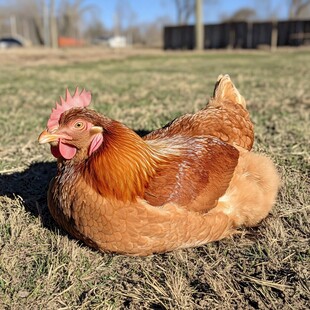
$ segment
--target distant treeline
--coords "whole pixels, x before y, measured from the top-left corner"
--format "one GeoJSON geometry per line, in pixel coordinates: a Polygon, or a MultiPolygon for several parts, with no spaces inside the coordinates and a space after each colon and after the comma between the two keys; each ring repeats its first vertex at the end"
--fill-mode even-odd
{"type": "MultiPolygon", "coordinates": [[[[228,22],[217,24],[204,25],[204,48],[209,49],[232,48],[255,49],[261,46],[293,46],[310,45],[310,20],[293,20],[288,21],[268,22],[228,22]]],[[[164,49],[195,49],[195,26],[190,25],[184,26],[168,26],[164,27],[164,49]]]]}

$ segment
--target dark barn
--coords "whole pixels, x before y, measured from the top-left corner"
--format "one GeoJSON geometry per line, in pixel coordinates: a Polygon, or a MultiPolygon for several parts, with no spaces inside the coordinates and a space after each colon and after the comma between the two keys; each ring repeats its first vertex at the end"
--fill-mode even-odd
{"type": "MultiPolygon", "coordinates": [[[[273,44],[279,47],[286,46],[301,46],[310,44],[310,20],[298,20],[294,21],[264,22],[229,22],[217,24],[204,25],[204,48],[207,49],[233,48],[242,49],[254,49],[264,45],[272,46],[273,44]]],[[[164,27],[164,49],[188,49],[190,50],[195,48],[195,25],[184,25],[182,26],[168,26],[164,27]]]]}

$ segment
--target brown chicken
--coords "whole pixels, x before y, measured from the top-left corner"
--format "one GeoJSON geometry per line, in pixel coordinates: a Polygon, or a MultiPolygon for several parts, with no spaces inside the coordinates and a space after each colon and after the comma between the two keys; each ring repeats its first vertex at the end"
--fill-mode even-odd
{"type": "Polygon", "coordinates": [[[48,195],[48,206],[53,217],[59,225],[73,236],[89,245],[102,251],[115,252],[132,255],[144,255],[200,245],[223,238],[232,234],[238,226],[254,226],[267,216],[275,200],[279,184],[279,177],[273,164],[268,158],[250,152],[253,142],[253,127],[245,107],[245,101],[233,84],[228,75],[220,76],[216,85],[213,97],[206,108],[192,115],[183,116],[142,138],[126,126],[86,108],[90,103],[91,98],[90,93],[83,90],[79,95],[78,88],[72,98],[67,90],[66,100],[61,99],[61,105],[57,104],[51,115],[46,128],[39,137],[39,143],[50,143],[52,154],[58,158],[58,173],[51,182],[48,195]]]}

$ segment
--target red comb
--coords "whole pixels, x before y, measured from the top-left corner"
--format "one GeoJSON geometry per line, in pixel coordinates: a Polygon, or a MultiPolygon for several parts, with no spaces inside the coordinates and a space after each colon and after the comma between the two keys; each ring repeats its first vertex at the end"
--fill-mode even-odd
{"type": "Polygon", "coordinates": [[[63,113],[68,110],[72,108],[78,107],[82,107],[80,108],[86,107],[90,104],[91,100],[91,93],[83,89],[81,93],[79,95],[79,91],[77,86],[75,93],[72,97],[67,87],[66,92],[66,97],[65,101],[61,96],[60,99],[60,105],[57,101],[54,110],[53,108],[49,119],[47,123],[47,127],[49,131],[50,131],[54,129],[59,126],[59,121],[62,114],[63,113]]]}

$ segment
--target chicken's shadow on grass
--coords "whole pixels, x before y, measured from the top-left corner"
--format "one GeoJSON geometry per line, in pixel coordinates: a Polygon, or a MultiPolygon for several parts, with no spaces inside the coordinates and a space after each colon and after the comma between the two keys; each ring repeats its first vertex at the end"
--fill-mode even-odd
{"type": "Polygon", "coordinates": [[[57,170],[56,162],[39,162],[31,164],[24,172],[18,172],[6,175],[0,175],[0,196],[6,196],[13,199],[19,196],[23,200],[26,210],[33,215],[41,218],[43,225],[49,228],[54,227],[53,221],[49,213],[47,206],[47,193],[50,180],[56,175],[56,168],[57,170]]]}
{"type": "MultiPolygon", "coordinates": [[[[55,160],[54,162],[39,162],[31,164],[25,171],[8,174],[0,175],[0,196],[6,196],[12,199],[14,199],[19,196],[23,201],[26,211],[41,219],[43,226],[49,229],[54,230],[56,226],[48,210],[47,203],[47,193],[50,180],[56,175],[57,169],[57,164],[55,160]]],[[[143,136],[149,133],[149,131],[143,130],[137,130],[136,133],[143,136]]]]}

